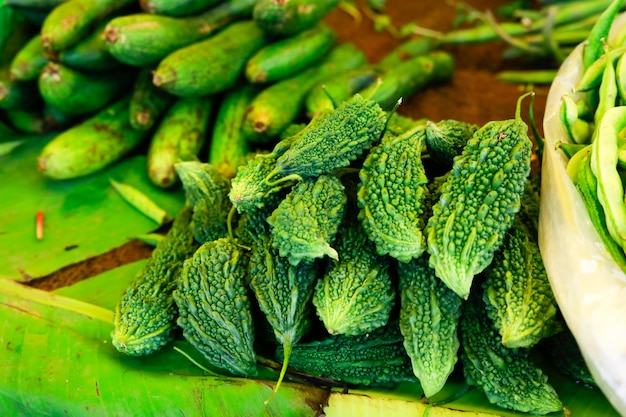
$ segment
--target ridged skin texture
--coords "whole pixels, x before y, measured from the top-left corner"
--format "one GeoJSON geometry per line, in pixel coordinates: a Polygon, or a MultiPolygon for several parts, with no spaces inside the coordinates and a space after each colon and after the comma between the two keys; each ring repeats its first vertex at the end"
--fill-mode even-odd
{"type": "Polygon", "coordinates": [[[203,244],[184,264],[178,286],[173,295],[180,312],[177,323],[183,330],[183,335],[208,361],[212,365],[238,376],[256,376],[256,355],[253,348],[254,340],[254,333],[250,302],[248,295],[246,282],[247,270],[247,259],[235,242],[226,237],[203,244]]]}
{"type": "Polygon", "coordinates": [[[437,276],[462,298],[467,299],[474,276],[484,270],[490,263],[496,250],[501,246],[504,236],[520,207],[520,203],[529,175],[532,143],[527,134],[527,126],[523,121],[509,120],[487,123],[477,131],[464,148],[462,154],[455,158],[452,169],[442,187],[440,197],[427,224],[427,240],[430,266],[434,268],[437,276]]]}

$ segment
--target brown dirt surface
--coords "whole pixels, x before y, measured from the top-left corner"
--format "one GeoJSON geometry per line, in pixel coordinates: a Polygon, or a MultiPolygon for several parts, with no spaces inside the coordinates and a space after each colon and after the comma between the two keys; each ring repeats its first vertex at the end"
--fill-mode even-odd
{"type": "MultiPolygon", "coordinates": [[[[397,112],[416,118],[428,118],[433,120],[454,119],[480,124],[493,120],[509,119],[513,117],[517,99],[525,91],[523,87],[498,80],[496,74],[500,71],[508,69],[531,69],[539,64],[522,60],[510,61],[503,58],[504,42],[489,42],[491,43],[448,46],[443,48],[455,57],[455,68],[451,81],[428,86],[403,102],[397,112]]],[[[152,247],[140,242],[133,241],[98,257],[67,267],[30,284],[40,288],[51,289],[66,285],[124,264],[149,257],[152,247]]],[[[326,18],[326,22],[337,31],[340,42],[352,42],[364,50],[370,61],[375,62],[401,42],[386,32],[375,32],[371,19],[364,16],[359,22],[343,10],[338,9],[326,18]]],[[[436,2],[416,0],[388,0],[386,11],[398,27],[413,20],[422,27],[440,31],[450,30],[456,13],[455,2],[447,0],[436,2]]],[[[548,86],[537,86],[533,89],[536,93],[534,107],[535,119],[540,130],[548,90],[548,86]]],[[[469,0],[465,2],[478,10],[494,10],[510,2],[501,0],[469,0]]]]}

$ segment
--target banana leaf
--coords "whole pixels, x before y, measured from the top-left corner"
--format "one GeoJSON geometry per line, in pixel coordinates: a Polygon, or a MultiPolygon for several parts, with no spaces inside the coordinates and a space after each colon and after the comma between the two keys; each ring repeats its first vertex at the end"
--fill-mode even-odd
{"type": "Polygon", "coordinates": [[[131,156],[104,170],[86,177],[63,181],[46,179],[37,171],[37,157],[45,143],[51,139],[50,135],[24,137],[26,142],[7,155],[0,157],[0,199],[0,251],[3,255],[3,260],[0,264],[0,277],[27,281],[45,276],[64,267],[107,252],[126,243],[138,235],[155,230],[159,225],[126,202],[109,183],[109,178],[131,185],[146,194],[173,217],[184,204],[184,193],[181,187],[172,191],[161,190],[152,185],[147,175],[147,164],[145,155],[131,156]],[[35,232],[35,217],[40,210],[44,215],[44,238],[38,241],[35,232]]]}
{"type": "MultiPolygon", "coordinates": [[[[112,310],[133,276],[145,264],[142,259],[49,293],[36,290],[10,281],[0,280],[0,316],[6,318],[0,330],[7,349],[0,352],[0,410],[7,409],[19,416],[38,411],[48,403],[53,403],[55,412],[61,410],[77,411],[75,415],[125,415],[132,403],[145,415],[158,415],[155,403],[166,404],[160,408],[182,407],[186,415],[213,415],[219,402],[224,405],[219,414],[225,416],[270,415],[313,416],[322,409],[325,416],[331,417],[400,415],[410,417],[512,417],[529,416],[492,406],[478,389],[466,389],[459,372],[455,373],[442,392],[432,399],[431,407],[422,400],[422,389],[415,383],[400,384],[392,389],[375,388],[327,391],[310,385],[287,383],[267,406],[262,406],[276,377],[276,372],[267,372],[258,380],[209,376],[171,347],[148,358],[130,358],[117,353],[108,342],[111,328],[112,310]],[[107,398],[93,398],[97,383],[98,395],[107,398]],[[246,410],[242,410],[242,398],[246,399],[246,410]],[[86,407],[93,413],[85,413],[86,407]]],[[[542,363],[542,367],[557,390],[566,408],[563,412],[553,413],[549,417],[581,416],[620,417],[599,390],[581,385],[560,374],[548,364],[542,363]]],[[[177,341],[176,345],[197,362],[202,361],[189,344],[177,341]]]]}

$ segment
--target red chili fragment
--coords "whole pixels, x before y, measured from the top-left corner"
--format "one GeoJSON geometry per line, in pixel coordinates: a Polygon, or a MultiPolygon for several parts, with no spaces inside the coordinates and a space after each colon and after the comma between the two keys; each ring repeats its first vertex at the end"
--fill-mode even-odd
{"type": "Polygon", "coordinates": [[[42,211],[38,211],[36,217],[36,238],[39,240],[43,239],[44,216],[44,214],[42,211]]]}

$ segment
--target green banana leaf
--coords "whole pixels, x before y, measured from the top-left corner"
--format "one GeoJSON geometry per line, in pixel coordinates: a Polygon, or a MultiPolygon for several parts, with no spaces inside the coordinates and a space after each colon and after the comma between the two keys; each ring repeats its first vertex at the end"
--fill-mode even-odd
{"type": "Polygon", "coordinates": [[[0,202],[0,251],[3,255],[3,260],[0,264],[0,277],[26,281],[45,276],[64,267],[107,252],[126,243],[138,235],[155,230],[160,226],[126,202],[109,183],[109,177],[133,186],[146,194],[173,217],[184,204],[185,199],[182,187],[172,191],[161,190],[151,184],[146,171],[146,158],[143,154],[129,157],[102,171],[86,177],[64,181],[46,179],[37,171],[37,158],[43,146],[51,139],[51,135],[27,137],[23,144],[7,155],[0,157],[0,202]],[[35,217],[40,210],[44,215],[44,236],[42,240],[37,239],[35,233],[35,217]]]}
{"type": "Polygon", "coordinates": [[[118,353],[109,342],[112,316],[111,310],[55,294],[28,287],[10,280],[0,280],[0,332],[3,347],[0,351],[0,408],[2,415],[18,417],[45,416],[207,416],[236,417],[257,416],[314,417],[329,394],[324,390],[310,386],[284,384],[276,397],[268,405],[263,404],[272,391],[272,385],[262,380],[206,376],[203,371],[174,349],[166,349],[147,358],[134,358],[118,353]]]}
{"type": "MultiPolygon", "coordinates": [[[[482,393],[474,388],[464,392],[463,380],[457,374],[433,401],[439,405],[429,407],[421,398],[422,392],[418,384],[401,384],[393,389],[351,389],[346,393],[339,389],[328,390],[303,384],[284,383],[276,398],[266,406],[262,404],[269,397],[276,374],[272,369],[264,373],[259,380],[209,376],[172,347],[146,358],[130,358],[118,353],[109,343],[113,308],[135,273],[146,263],[142,259],[49,293],[41,291],[7,280],[0,280],[0,316],[4,318],[0,331],[6,349],[0,350],[0,409],[10,411],[9,415],[24,416],[49,409],[49,416],[68,415],[129,415],[129,409],[142,410],[141,415],[195,415],[246,416],[250,415],[315,416],[321,409],[327,417],[357,416],[362,417],[395,415],[411,417],[516,417],[529,415],[504,410],[490,404],[482,393]]],[[[599,390],[582,386],[563,376],[546,364],[541,364],[567,408],[563,412],[553,413],[550,417],[581,416],[620,417],[599,390]]],[[[189,344],[179,341],[175,344],[198,363],[203,361],[189,344]]]]}

